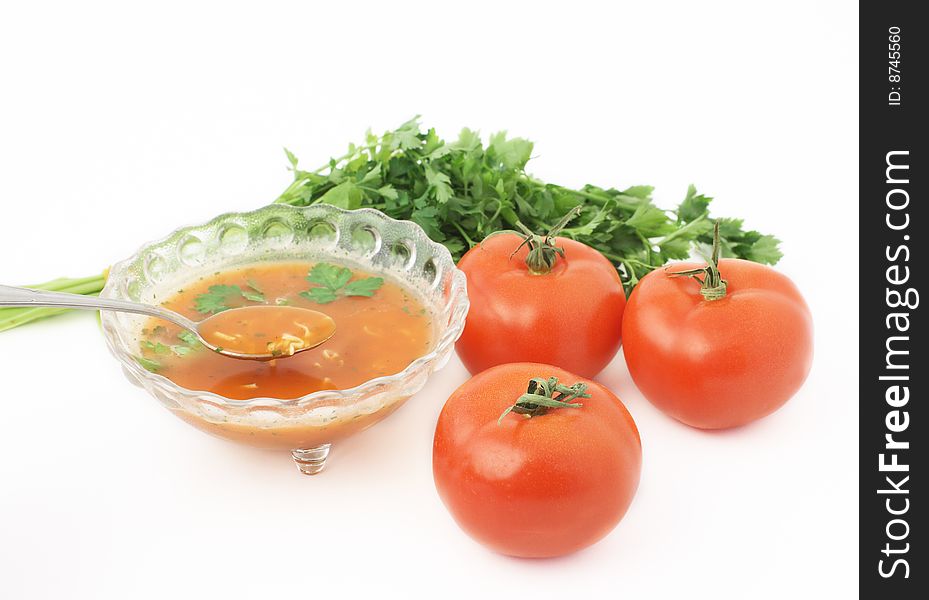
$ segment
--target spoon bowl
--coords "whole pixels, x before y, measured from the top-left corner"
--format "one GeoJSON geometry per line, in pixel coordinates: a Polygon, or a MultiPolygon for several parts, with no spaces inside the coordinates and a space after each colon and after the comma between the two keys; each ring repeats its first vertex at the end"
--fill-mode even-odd
{"type": "Polygon", "coordinates": [[[230,309],[215,314],[195,324],[195,332],[202,343],[215,352],[234,358],[265,361],[288,357],[319,346],[333,336],[336,330],[336,322],[324,313],[304,308],[289,306],[258,305],[230,309]]]}

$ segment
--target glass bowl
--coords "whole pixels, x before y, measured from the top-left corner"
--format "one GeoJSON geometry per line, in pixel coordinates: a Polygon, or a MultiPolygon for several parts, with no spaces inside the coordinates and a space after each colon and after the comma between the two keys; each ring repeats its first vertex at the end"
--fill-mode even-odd
{"type": "Polygon", "coordinates": [[[181,228],[161,240],[146,244],[131,257],[114,265],[100,296],[158,305],[182,285],[214,272],[257,263],[279,261],[334,261],[366,270],[392,280],[414,293],[433,316],[435,344],[432,350],[395,375],[374,378],[350,389],[317,391],[296,399],[257,398],[237,401],[210,392],[183,388],[162,375],[145,370],[138,361],[141,332],[148,318],[130,314],[104,311],[100,314],[106,343],[130,381],[146,390],[177,416],[198,428],[225,439],[254,446],[290,450],[301,473],[317,474],[324,466],[331,443],[362,430],[383,419],[424,386],[428,377],[447,363],[456,340],[461,335],[469,305],[464,274],[458,270],[447,248],[432,241],[414,222],[394,220],[373,209],[346,210],[321,203],[307,207],[271,205],[252,212],[223,214],[204,224],[181,228]]]}

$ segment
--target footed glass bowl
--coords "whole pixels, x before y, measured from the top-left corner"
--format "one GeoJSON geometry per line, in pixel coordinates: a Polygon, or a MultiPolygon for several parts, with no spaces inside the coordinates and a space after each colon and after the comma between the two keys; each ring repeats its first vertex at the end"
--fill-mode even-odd
{"type": "Polygon", "coordinates": [[[393,220],[377,210],[365,209],[349,211],[322,204],[302,208],[275,204],[252,212],[223,214],[206,223],[179,229],[163,239],[144,245],[136,254],[112,267],[101,297],[124,299],[157,305],[185,284],[207,274],[261,262],[294,261],[333,261],[357,267],[393,280],[414,293],[433,316],[435,343],[432,350],[395,375],[374,378],[350,389],[318,391],[296,399],[257,398],[248,400],[232,400],[214,393],[183,388],[163,376],[144,369],[138,361],[141,332],[148,317],[105,311],[100,314],[106,343],[130,380],[150,393],[178,417],[207,432],[232,441],[260,447],[290,450],[301,473],[314,474],[323,469],[331,443],[364,429],[383,419],[424,386],[428,377],[447,363],[455,342],[461,334],[469,305],[465,279],[445,247],[430,240],[415,222],[393,220]]]}

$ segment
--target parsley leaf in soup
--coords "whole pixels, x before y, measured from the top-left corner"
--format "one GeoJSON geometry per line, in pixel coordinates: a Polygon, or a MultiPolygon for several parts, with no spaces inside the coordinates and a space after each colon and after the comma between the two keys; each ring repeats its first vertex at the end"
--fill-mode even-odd
{"type": "Polygon", "coordinates": [[[176,356],[181,357],[185,356],[194,350],[194,348],[190,346],[186,345],[173,345],[169,348],[176,356]]]}
{"type": "Polygon", "coordinates": [[[369,277],[351,281],[352,274],[350,269],[331,264],[319,263],[313,267],[307,277],[308,282],[318,285],[300,293],[302,297],[319,304],[327,304],[334,301],[340,297],[355,296],[370,297],[385,283],[382,277],[369,277]]]}
{"type": "Polygon", "coordinates": [[[361,279],[348,283],[344,288],[344,296],[360,296],[369,297],[373,296],[374,292],[383,285],[384,280],[379,277],[372,277],[361,279]]]}
{"type": "Polygon", "coordinates": [[[183,330],[178,333],[177,337],[182,341],[189,346],[194,346],[199,343],[199,339],[197,337],[193,332],[187,330],[183,330]]]}
{"type": "Polygon", "coordinates": [[[242,291],[240,287],[236,285],[213,285],[209,287],[207,292],[196,297],[194,309],[198,312],[204,314],[215,314],[231,308],[227,303],[231,297],[242,297],[242,291]]]}
{"type": "Polygon", "coordinates": [[[257,302],[265,302],[265,297],[264,293],[257,283],[252,279],[248,279],[246,289],[242,292],[244,297],[249,300],[257,302]]]}
{"type": "Polygon", "coordinates": [[[246,299],[250,301],[262,303],[266,300],[263,294],[250,289],[243,289],[242,292],[242,296],[246,299]]]}
{"type": "Polygon", "coordinates": [[[143,349],[147,350],[156,354],[166,354],[171,350],[168,346],[160,342],[152,342],[149,340],[143,340],[140,344],[143,349]]]}
{"type": "Polygon", "coordinates": [[[339,289],[348,283],[351,278],[351,272],[349,268],[323,263],[314,266],[307,277],[308,281],[335,290],[339,289]]]}
{"type": "Polygon", "coordinates": [[[321,287],[316,287],[309,290],[300,292],[299,295],[309,300],[319,304],[327,304],[337,299],[338,295],[335,291],[329,288],[321,287]]]}
{"type": "Polygon", "coordinates": [[[142,367],[151,372],[156,372],[160,370],[162,366],[159,362],[154,360],[142,357],[135,357],[135,359],[142,367]]]}

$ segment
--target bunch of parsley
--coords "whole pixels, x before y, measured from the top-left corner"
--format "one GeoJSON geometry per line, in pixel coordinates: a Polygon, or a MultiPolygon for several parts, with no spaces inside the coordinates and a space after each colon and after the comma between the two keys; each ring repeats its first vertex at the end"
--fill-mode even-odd
{"type": "MultiPolygon", "coordinates": [[[[628,293],[647,272],[673,259],[686,259],[695,251],[706,253],[712,242],[713,221],[708,210],[712,198],[699,194],[692,185],[681,203],[674,210],[662,210],[652,203],[650,186],[634,186],[623,190],[587,185],[578,190],[538,180],[525,171],[534,145],[523,138],[507,138],[505,131],[491,136],[485,146],[477,132],[465,128],[453,143],[439,138],[433,128],[423,132],[417,117],[378,137],[368,132],[363,145],[350,145],[347,153],[310,172],[299,168],[296,156],[286,151],[295,178],[275,202],[303,206],[322,202],[350,209],[365,207],[380,209],[393,218],[413,220],[433,239],[445,245],[456,259],[495,230],[516,229],[519,221],[537,233],[545,233],[575,206],[581,206],[580,214],[561,233],[599,250],[616,265],[628,293]]],[[[721,218],[722,256],[741,258],[774,265],[782,255],[775,237],[744,229],[741,219],[721,218]]],[[[80,279],[58,279],[29,287],[95,295],[104,287],[104,274],[80,279]]],[[[0,331],[60,313],[66,309],[36,308],[0,308],[0,331]]]]}
{"type": "MultiPolygon", "coordinates": [[[[537,233],[545,233],[575,206],[581,205],[580,214],[560,233],[597,249],[616,265],[628,293],[643,275],[673,259],[684,259],[712,244],[713,221],[709,213],[710,198],[690,187],[683,201],[673,210],[663,210],[653,205],[650,186],[634,186],[623,190],[587,185],[578,190],[537,180],[525,171],[534,143],[521,138],[507,138],[505,131],[491,136],[485,147],[478,133],[466,128],[453,143],[439,138],[434,129],[423,131],[417,117],[380,136],[367,132],[364,145],[350,145],[346,154],[313,171],[300,170],[297,157],[285,149],[295,179],[275,201],[298,206],[325,203],[349,209],[364,207],[377,208],[393,218],[412,220],[421,226],[432,239],[445,245],[456,259],[495,230],[516,229],[519,221],[537,233]]],[[[719,218],[723,255],[774,265],[782,257],[776,237],[744,230],[740,219],[719,218]]]]}

